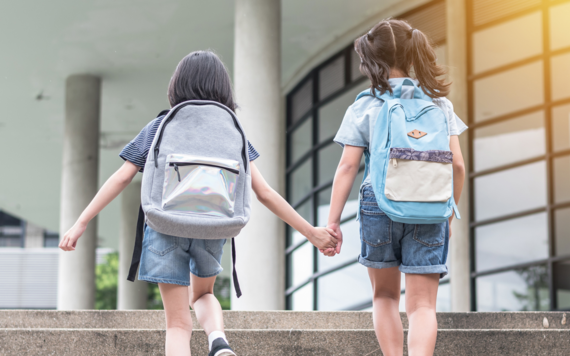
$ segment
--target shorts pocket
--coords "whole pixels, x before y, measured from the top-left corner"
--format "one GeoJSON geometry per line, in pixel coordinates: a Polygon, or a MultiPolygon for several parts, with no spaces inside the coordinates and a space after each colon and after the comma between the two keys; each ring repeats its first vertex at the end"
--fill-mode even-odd
{"type": "Polygon", "coordinates": [[[148,249],[152,252],[158,255],[163,256],[174,250],[178,247],[178,237],[170,236],[155,232],[150,235],[150,243],[148,249]]]}
{"type": "Polygon", "coordinates": [[[204,246],[205,248],[210,254],[215,255],[219,254],[221,252],[226,241],[226,239],[205,239],[204,242],[204,246]]]}
{"type": "Polygon", "coordinates": [[[445,241],[447,223],[443,223],[435,224],[420,224],[416,225],[414,235],[414,240],[428,247],[436,247],[444,245],[445,241]]]}
{"type": "Polygon", "coordinates": [[[361,227],[361,238],[366,244],[372,247],[377,247],[391,243],[391,234],[392,222],[384,212],[380,210],[376,202],[369,202],[361,201],[361,213],[360,217],[361,227]]]}

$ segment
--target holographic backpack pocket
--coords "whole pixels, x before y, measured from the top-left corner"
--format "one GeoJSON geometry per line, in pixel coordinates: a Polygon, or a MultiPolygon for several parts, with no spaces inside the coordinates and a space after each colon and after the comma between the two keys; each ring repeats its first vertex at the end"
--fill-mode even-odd
{"type": "Polygon", "coordinates": [[[162,210],[188,214],[224,217],[233,217],[236,194],[236,184],[238,179],[240,166],[239,162],[233,160],[180,154],[169,154],[166,159],[165,172],[162,199],[162,210]]]}

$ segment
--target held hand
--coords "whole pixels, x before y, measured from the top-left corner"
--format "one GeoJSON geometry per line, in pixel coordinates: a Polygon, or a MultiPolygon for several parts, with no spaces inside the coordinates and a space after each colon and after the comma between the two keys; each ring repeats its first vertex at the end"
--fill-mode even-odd
{"type": "Polygon", "coordinates": [[[342,232],[340,228],[340,224],[338,223],[329,223],[327,226],[328,229],[330,229],[336,233],[337,240],[336,251],[335,249],[336,254],[340,254],[343,241],[343,237],[342,232]]]}
{"type": "Polygon", "coordinates": [[[332,257],[340,253],[343,239],[342,232],[339,225],[340,224],[334,223],[327,225],[327,228],[335,233],[337,238],[337,243],[336,248],[320,249],[320,252],[324,254],[325,256],[332,257]]]}
{"type": "Polygon", "coordinates": [[[337,241],[336,234],[333,230],[321,227],[313,228],[311,234],[307,238],[313,245],[319,249],[325,249],[332,248],[334,249],[337,245],[337,241]]]}
{"type": "Polygon", "coordinates": [[[59,248],[65,251],[74,251],[78,240],[86,229],[87,225],[81,224],[77,221],[65,234],[62,240],[60,241],[59,248]]]}
{"type": "Polygon", "coordinates": [[[329,248],[327,249],[320,249],[319,251],[324,255],[330,257],[334,257],[336,254],[336,249],[334,248],[329,248]]]}

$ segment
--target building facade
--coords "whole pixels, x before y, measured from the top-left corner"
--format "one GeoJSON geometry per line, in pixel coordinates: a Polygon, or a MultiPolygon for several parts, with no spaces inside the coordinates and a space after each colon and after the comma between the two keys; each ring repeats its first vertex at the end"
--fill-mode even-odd
{"type": "Polygon", "coordinates": [[[508,310],[567,310],[570,306],[570,154],[570,86],[565,82],[570,76],[570,43],[568,20],[570,13],[570,1],[507,1],[499,3],[472,0],[467,2],[468,81],[470,136],[471,237],[472,309],[483,311],[508,310]]]}

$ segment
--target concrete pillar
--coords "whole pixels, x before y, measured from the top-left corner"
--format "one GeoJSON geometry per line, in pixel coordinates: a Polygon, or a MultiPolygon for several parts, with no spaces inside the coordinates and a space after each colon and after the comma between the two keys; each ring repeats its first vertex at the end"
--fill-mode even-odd
{"type": "MultiPolygon", "coordinates": [[[[468,96],[467,73],[466,18],[465,0],[446,0],[447,39],[449,78],[453,83],[451,92],[448,97],[453,104],[456,113],[463,121],[468,122],[468,96]]],[[[470,311],[470,254],[469,231],[469,182],[467,177],[458,206],[463,220],[454,219],[452,226],[453,235],[450,242],[450,267],[451,301],[452,311],[459,312],[470,311]]],[[[468,141],[469,129],[459,137],[467,169],[469,166],[469,160],[468,141]]]]}
{"type": "MultiPolygon", "coordinates": [[[[249,139],[262,156],[254,162],[266,180],[273,188],[282,193],[285,179],[284,158],[285,125],[282,110],[280,59],[281,2],[277,0],[236,0],[235,5],[234,80],[237,101],[240,107],[237,114],[244,127],[249,139]]],[[[284,223],[254,198],[252,209],[251,221],[236,240],[237,252],[237,269],[243,294],[238,300],[232,291],[232,309],[241,310],[271,310],[284,309],[284,289],[285,285],[284,270],[284,223]]]]}
{"type": "MultiPolygon", "coordinates": [[[[74,223],[97,192],[98,186],[101,81],[97,76],[83,74],[69,76],[66,81],[65,118],[62,171],[60,211],[60,234],[61,238],[74,223]]],[[[68,310],[83,309],[93,309],[95,304],[95,258],[97,239],[97,220],[93,219],[89,224],[83,235],[78,241],[75,252],[60,252],[59,261],[58,290],[58,309],[68,310]]]]}
{"type": "Polygon", "coordinates": [[[121,193],[121,225],[119,245],[119,269],[118,292],[118,309],[123,310],[146,309],[147,295],[147,282],[136,280],[134,282],[127,281],[134,245],[139,208],[141,200],[141,182],[133,182],[121,193]]]}

